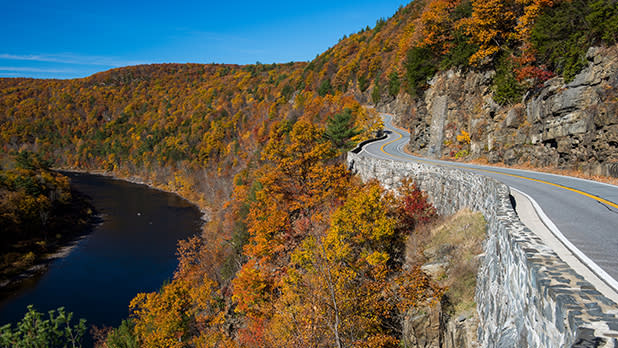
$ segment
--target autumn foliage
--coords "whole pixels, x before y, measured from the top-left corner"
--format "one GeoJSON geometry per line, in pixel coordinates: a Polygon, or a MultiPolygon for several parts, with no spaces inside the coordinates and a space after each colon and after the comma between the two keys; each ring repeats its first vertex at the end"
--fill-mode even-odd
{"type": "MultiPolygon", "coordinates": [[[[36,149],[60,166],[108,170],[120,176],[135,175],[196,200],[212,211],[201,237],[179,243],[179,267],[172,281],[156,292],[137,295],[130,305],[130,321],[109,333],[108,342],[123,340],[147,347],[221,346],[280,347],[295,345],[396,347],[401,337],[401,312],[395,299],[405,296],[389,285],[407,273],[401,269],[404,243],[414,229],[411,215],[404,221],[395,199],[375,182],[364,186],[343,166],[341,153],[352,144],[373,135],[382,125],[376,113],[363,107],[352,96],[334,88],[327,93],[318,92],[321,80],[303,76],[308,64],[245,67],[184,65],[144,66],[115,70],[84,79],[67,81],[3,80],[2,111],[7,117],[1,127],[6,151],[19,147],[36,149]],[[19,109],[11,106],[16,100],[21,100],[19,109]],[[345,125],[336,127],[335,120],[345,125]]],[[[418,288],[419,299],[439,298],[442,292],[430,282],[418,288]]]]}
{"type": "MultiPolygon", "coordinates": [[[[291,347],[398,347],[406,310],[422,302],[439,299],[444,291],[417,267],[402,267],[405,243],[419,225],[430,222],[437,214],[424,193],[408,181],[396,193],[384,191],[376,182],[362,184],[342,164],[343,154],[356,143],[371,137],[383,127],[378,113],[363,104],[387,102],[405,93],[420,99],[434,73],[448,69],[494,69],[492,95],[497,103],[516,103],[526,89],[534,88],[558,73],[569,79],[584,65],[582,56],[590,45],[617,42],[616,8],[610,0],[420,0],[402,7],[391,17],[347,36],[310,62],[247,65],[203,64],[143,65],[109,70],[80,80],[0,79],[0,159],[27,149],[57,167],[109,172],[120,177],[138,177],[152,185],[182,194],[209,213],[201,236],[179,243],[179,267],[172,281],[153,294],[139,294],[131,303],[131,323],[115,330],[109,337],[127,336],[145,347],[291,347]],[[576,26],[592,27],[590,33],[582,36],[576,26]]],[[[47,203],[64,200],[66,181],[55,174],[16,168],[2,172],[2,205],[18,196],[22,204],[2,215],[0,222],[9,229],[25,215],[42,224],[47,203]],[[34,195],[15,191],[30,176],[34,195]]],[[[463,152],[470,142],[470,135],[463,131],[457,138],[463,152]]]]}
{"type": "Polygon", "coordinates": [[[50,169],[50,163],[38,154],[25,150],[10,154],[0,166],[0,282],[8,283],[17,276],[38,263],[43,262],[49,254],[84,230],[92,219],[93,210],[89,203],[80,195],[71,190],[69,178],[50,169]]]}
{"type": "MultiPolygon", "coordinates": [[[[276,195],[277,201],[265,196],[257,199],[266,199],[277,206],[256,205],[247,223],[250,236],[244,252],[248,260],[235,275],[228,287],[219,288],[201,272],[201,249],[197,238],[182,243],[180,249],[180,266],[175,278],[158,292],[138,295],[131,303],[136,334],[143,346],[149,347],[223,344],[227,346],[258,347],[314,346],[319,347],[398,347],[402,332],[401,324],[407,310],[430,299],[438,302],[445,291],[417,268],[403,270],[403,249],[408,238],[413,238],[414,225],[426,223],[435,218],[435,210],[420,191],[410,182],[405,182],[397,196],[383,190],[376,181],[363,185],[346,175],[332,180],[334,184],[316,189],[307,194],[307,198],[316,198],[320,203],[300,214],[294,196],[276,195]],[[281,212],[278,216],[289,223],[284,225],[267,223],[274,210],[281,212]],[[339,185],[345,185],[349,191],[338,190],[339,185]]],[[[262,190],[270,192],[278,183],[265,181],[262,190]]],[[[327,159],[317,165],[335,168],[340,166],[327,159]]]]}
{"type": "Polygon", "coordinates": [[[70,203],[71,199],[71,190],[69,186],[69,179],[65,176],[51,171],[47,162],[35,154],[27,151],[21,151],[14,156],[14,160],[8,168],[0,170],[0,228],[2,232],[0,238],[4,246],[17,241],[32,238],[47,239],[47,234],[58,215],[57,209],[70,203]]]}

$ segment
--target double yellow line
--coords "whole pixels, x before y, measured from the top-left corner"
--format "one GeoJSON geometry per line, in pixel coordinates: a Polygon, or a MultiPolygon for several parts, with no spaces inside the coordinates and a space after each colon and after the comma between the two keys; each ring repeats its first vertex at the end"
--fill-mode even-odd
{"type": "MultiPolygon", "coordinates": [[[[480,171],[484,172],[491,173],[513,177],[541,183],[549,185],[570,191],[593,199],[601,203],[605,204],[614,208],[618,209],[618,204],[604,199],[600,197],[587,193],[583,191],[547,181],[536,179],[514,174],[510,174],[486,169],[468,168],[470,170],[480,171]]],[[[383,144],[380,149],[383,153],[389,156],[402,159],[407,159],[404,157],[398,156],[385,151],[385,147],[397,141],[403,137],[401,133],[393,129],[391,130],[398,135],[398,138],[392,140],[388,142],[383,144]]],[[[444,166],[455,167],[465,169],[464,167],[451,164],[439,164],[444,166]]],[[[436,163],[429,161],[419,159],[415,161],[432,164],[436,164],[436,163]]]]}

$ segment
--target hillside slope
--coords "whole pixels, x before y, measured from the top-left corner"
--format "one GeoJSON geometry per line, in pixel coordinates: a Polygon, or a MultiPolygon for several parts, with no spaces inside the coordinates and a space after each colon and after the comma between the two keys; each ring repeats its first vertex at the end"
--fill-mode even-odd
{"type": "Polygon", "coordinates": [[[366,131],[365,126],[376,127],[369,118],[374,117],[363,110],[353,98],[339,94],[320,96],[309,89],[297,90],[295,86],[301,83],[304,63],[247,66],[178,64],[139,66],[116,69],[94,75],[85,79],[63,80],[0,79],[0,131],[4,154],[27,148],[42,153],[61,167],[111,171],[120,176],[135,176],[178,192],[196,201],[219,202],[229,198],[231,180],[236,173],[258,158],[261,145],[267,140],[273,124],[284,122],[294,124],[300,117],[321,124],[336,112],[348,108],[354,111],[359,129],[366,131]]]}

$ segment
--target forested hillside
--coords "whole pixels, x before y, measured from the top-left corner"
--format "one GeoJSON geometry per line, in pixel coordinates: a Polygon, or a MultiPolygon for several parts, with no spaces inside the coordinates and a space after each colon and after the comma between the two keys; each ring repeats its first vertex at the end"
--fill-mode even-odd
{"type": "Polygon", "coordinates": [[[229,197],[229,183],[234,174],[255,158],[274,124],[294,124],[300,117],[321,125],[328,116],[347,108],[354,110],[356,122],[366,138],[368,129],[377,125],[375,115],[367,113],[352,97],[340,95],[318,96],[310,90],[297,90],[296,86],[302,83],[303,63],[278,65],[231,66],[223,65],[177,65],[139,66],[112,70],[83,79],[62,81],[50,80],[2,79],[1,84],[2,141],[5,154],[25,147],[47,155],[59,166],[87,169],[99,169],[138,176],[186,195],[195,201],[202,198],[192,192],[207,193],[211,201],[220,201],[229,197]]]}
{"type": "MultiPolygon", "coordinates": [[[[173,280],[156,293],[138,295],[131,303],[132,319],[107,337],[108,347],[122,340],[136,340],[146,347],[220,346],[265,347],[315,346],[399,347],[402,317],[407,309],[428,299],[439,300],[445,292],[414,265],[404,267],[405,241],[414,238],[414,227],[436,218],[424,195],[411,185],[404,186],[396,199],[374,183],[363,185],[349,173],[342,162],[343,154],[357,141],[371,137],[382,125],[377,113],[362,106],[396,98],[421,98],[435,72],[456,68],[462,71],[493,71],[491,97],[499,104],[512,103],[556,74],[570,80],[584,67],[586,50],[592,45],[615,44],[618,37],[618,11],[613,0],[429,0],[412,2],[390,17],[347,37],[309,63],[259,64],[245,66],[184,64],[146,65],[109,70],[84,79],[64,80],[0,79],[0,134],[4,155],[27,149],[52,160],[57,167],[107,171],[121,177],[135,177],[183,195],[212,213],[201,237],[179,243],[180,266],[173,280]]],[[[466,142],[465,128],[454,131],[466,142]]]]}

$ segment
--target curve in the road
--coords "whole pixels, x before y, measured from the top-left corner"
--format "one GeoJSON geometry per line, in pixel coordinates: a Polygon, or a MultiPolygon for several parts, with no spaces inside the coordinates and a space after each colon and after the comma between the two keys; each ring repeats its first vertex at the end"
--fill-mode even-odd
{"type": "MultiPolygon", "coordinates": [[[[571,191],[576,193],[593,199],[601,203],[605,204],[614,208],[618,209],[618,204],[580,190],[562,185],[550,182],[544,180],[536,179],[528,177],[522,175],[512,174],[501,172],[494,170],[475,168],[475,170],[484,172],[510,176],[527,180],[535,181],[541,183],[554,186],[563,189],[571,191]]],[[[385,146],[389,145],[403,138],[403,135],[399,131],[392,129],[393,132],[399,136],[395,139],[390,141],[383,144],[380,149],[385,154],[405,160],[410,159],[405,157],[398,156],[392,153],[387,152],[384,150],[385,146]]],[[[417,161],[427,162],[431,163],[431,161],[423,160],[417,157],[417,161]]],[[[453,164],[441,164],[443,165],[447,165],[458,166],[453,164]]]]}
{"type": "Polygon", "coordinates": [[[404,147],[409,141],[409,133],[392,125],[390,115],[383,114],[385,129],[391,133],[387,139],[368,144],[362,149],[374,157],[407,161],[415,161],[437,165],[457,167],[494,178],[513,188],[525,193],[541,208],[547,220],[546,225],[552,225],[552,232],[562,234],[557,238],[566,240],[574,254],[586,255],[578,258],[611,287],[618,292],[618,228],[618,186],[577,178],[532,171],[445,161],[412,156],[404,151],[404,147]]]}

